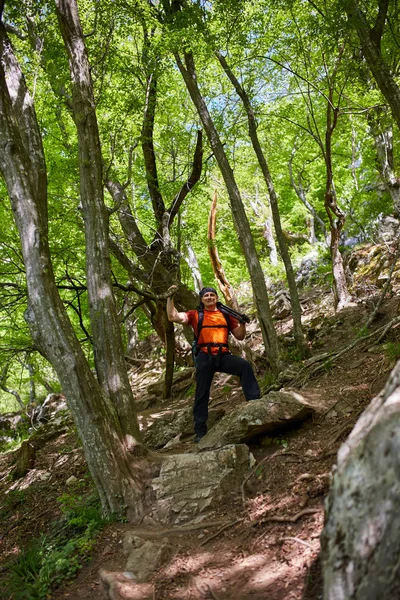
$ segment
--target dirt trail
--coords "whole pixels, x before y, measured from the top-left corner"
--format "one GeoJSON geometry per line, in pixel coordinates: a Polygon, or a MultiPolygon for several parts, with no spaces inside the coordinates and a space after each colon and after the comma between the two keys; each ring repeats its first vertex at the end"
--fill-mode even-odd
{"type": "MultiPolygon", "coordinates": [[[[318,565],[319,537],[323,525],[324,503],[337,450],[370,400],[381,390],[394,363],[388,356],[383,343],[399,341],[398,329],[393,329],[380,344],[367,348],[358,345],[332,365],[327,361],[322,372],[305,382],[300,391],[316,408],[315,416],[300,427],[249,446],[257,462],[241,494],[228,499],[220,508],[217,517],[222,523],[219,527],[208,527],[174,535],[177,554],[167,566],[156,573],[151,581],[153,588],[150,597],[143,586],[137,585],[137,598],[163,600],[199,600],[203,599],[232,600],[316,600],[322,597],[322,584],[318,565]]],[[[81,479],[86,487],[90,486],[82,453],[73,433],[68,433],[47,445],[38,455],[35,467],[35,480],[28,486],[29,474],[24,480],[28,491],[24,503],[8,513],[5,533],[1,539],[2,561],[16,554],[26,538],[36,536],[58,517],[56,499],[65,489],[65,481],[71,475],[81,479]],[[49,479],[39,478],[38,473],[52,473],[49,479]]],[[[64,583],[52,596],[55,600],[104,599],[104,592],[98,576],[98,570],[123,571],[125,562],[121,541],[124,532],[133,529],[129,523],[116,523],[107,527],[101,534],[90,561],[69,584],[64,583]]],[[[323,321],[307,319],[315,354],[341,348],[351,341],[365,321],[365,309],[357,307],[323,321]]],[[[222,403],[227,410],[242,400],[239,388],[234,386],[228,396],[219,381],[214,387],[212,404],[222,403]]],[[[2,499],[10,484],[6,478],[10,461],[8,454],[0,457],[0,492],[2,499]]],[[[387,301],[375,326],[379,327],[396,315],[397,302],[387,301]]],[[[197,451],[191,440],[185,440],[173,452],[197,451]]],[[[280,326],[284,333],[285,323],[280,326]]]]}

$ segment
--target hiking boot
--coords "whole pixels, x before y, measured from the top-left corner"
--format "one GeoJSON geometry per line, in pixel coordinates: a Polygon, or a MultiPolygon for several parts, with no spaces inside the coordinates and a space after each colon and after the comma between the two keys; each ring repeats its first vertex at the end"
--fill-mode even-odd
{"type": "Polygon", "coordinates": [[[200,433],[196,434],[194,439],[194,443],[198,444],[200,441],[206,434],[203,434],[200,433]]]}

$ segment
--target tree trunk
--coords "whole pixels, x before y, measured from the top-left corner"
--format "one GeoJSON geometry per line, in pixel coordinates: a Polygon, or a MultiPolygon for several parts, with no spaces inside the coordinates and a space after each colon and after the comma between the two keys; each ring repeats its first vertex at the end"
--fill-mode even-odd
{"type": "Polygon", "coordinates": [[[228,306],[230,306],[239,312],[239,306],[232,287],[227,279],[221,262],[219,258],[218,250],[216,244],[216,219],[217,197],[217,191],[215,190],[209,215],[208,230],[208,249],[212,267],[220,289],[228,306]]]}
{"type": "Polygon", "coordinates": [[[381,40],[386,20],[388,7],[391,0],[383,0],[378,3],[378,13],[375,25],[371,28],[365,15],[355,0],[343,0],[344,7],[349,19],[350,24],[354,27],[359,37],[363,53],[374,78],[380,90],[391,108],[394,120],[400,130],[400,89],[389,66],[387,65],[381,52],[381,40]]]}
{"type": "Polygon", "coordinates": [[[234,221],[238,237],[247,265],[251,280],[264,343],[271,369],[275,372],[279,372],[278,342],[272,318],[264,275],[257,255],[248,220],[232,169],[229,163],[219,136],[205,102],[198,88],[196,71],[193,56],[188,51],[185,55],[185,65],[183,64],[179,54],[175,53],[177,63],[190,95],[205,129],[208,139],[217,161],[228,191],[234,221]]]}
{"type": "Polygon", "coordinates": [[[168,320],[167,315],[165,309],[163,312],[164,319],[165,335],[166,354],[165,365],[165,373],[163,394],[163,398],[165,399],[170,397],[173,380],[175,360],[175,343],[174,324],[168,320]]]}
{"type": "Polygon", "coordinates": [[[329,246],[330,242],[326,227],[324,222],[318,215],[315,209],[307,199],[306,192],[308,191],[304,189],[302,182],[302,173],[298,173],[298,183],[296,184],[293,172],[293,159],[297,149],[294,147],[291,154],[291,157],[288,164],[289,172],[292,186],[301,202],[302,202],[309,212],[312,220],[312,225],[310,229],[309,242],[310,244],[314,244],[318,241],[315,235],[315,220],[318,223],[323,233],[327,246],[329,246]]]}
{"type": "Polygon", "coordinates": [[[325,143],[324,156],[326,167],[325,207],[330,223],[330,246],[332,266],[334,293],[334,299],[335,309],[339,311],[349,305],[351,298],[347,286],[342,257],[339,249],[340,235],[345,223],[345,214],[338,205],[333,179],[332,154],[332,135],[337,123],[339,107],[332,109],[333,105],[333,96],[331,87],[329,102],[327,102],[327,123],[325,137],[325,143]]]}
{"type": "Polygon", "coordinates": [[[196,291],[198,294],[203,287],[203,283],[199,265],[198,261],[193,248],[189,242],[186,245],[188,255],[186,259],[192,274],[195,291],[196,291]]]}
{"type": "Polygon", "coordinates": [[[396,176],[394,165],[393,144],[393,132],[390,124],[385,127],[381,125],[378,111],[375,109],[374,114],[369,113],[368,118],[369,126],[374,139],[377,153],[377,165],[381,179],[393,202],[393,209],[394,213],[398,218],[400,215],[400,178],[396,176]]]}
{"type": "Polygon", "coordinates": [[[243,87],[233,73],[224,57],[220,52],[215,52],[216,55],[221,65],[234,87],[238,95],[241,99],[247,115],[249,135],[268,189],[273,220],[280,253],[285,267],[291,302],[291,308],[293,320],[293,332],[297,347],[300,351],[302,356],[305,356],[306,348],[301,320],[301,316],[302,312],[296,283],[292,265],[286,242],[282,230],[279,209],[278,199],[266,159],[261,147],[257,132],[257,126],[255,117],[249,97],[243,87]]]}
{"type": "Polygon", "coordinates": [[[49,361],[55,369],[66,397],[83,444],[87,462],[97,488],[105,512],[123,513],[123,505],[131,506],[131,518],[139,517],[144,509],[144,486],[143,475],[139,480],[132,471],[130,452],[132,439],[124,435],[116,409],[97,382],[81,349],[57,290],[52,267],[48,242],[47,177],[41,137],[32,100],[28,91],[25,81],[6,34],[4,25],[0,24],[0,169],[5,180],[19,234],[26,271],[29,305],[25,315],[36,347],[49,361]]]}
{"type": "Polygon", "coordinates": [[[263,231],[262,235],[266,242],[270,251],[269,259],[272,266],[278,266],[278,257],[276,245],[273,233],[271,213],[268,201],[265,205],[259,198],[258,193],[258,188],[256,188],[256,195],[254,201],[250,195],[249,201],[257,218],[263,221],[263,231]],[[262,214],[266,211],[266,215],[262,214]]]}
{"type": "Polygon", "coordinates": [[[85,228],[86,250],[86,269],[90,316],[94,346],[95,367],[100,385],[116,407],[124,432],[139,439],[139,429],[126,367],[120,329],[112,286],[108,238],[108,216],[103,197],[103,185],[102,158],[90,69],[77,8],[76,0],[56,0],[57,14],[65,46],[67,50],[72,84],[72,99],[73,113],[78,135],[78,151],[80,174],[80,192],[85,228]]]}

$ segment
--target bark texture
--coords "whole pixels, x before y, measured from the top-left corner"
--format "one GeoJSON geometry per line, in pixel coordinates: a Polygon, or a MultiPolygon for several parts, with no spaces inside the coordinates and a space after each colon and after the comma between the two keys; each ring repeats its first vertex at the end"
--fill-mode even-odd
{"type": "Polygon", "coordinates": [[[184,64],[178,52],[174,56],[192,100],[198,112],[227,188],[237,235],[246,261],[252,284],[255,301],[257,309],[265,347],[271,368],[275,372],[279,372],[278,344],[271,313],[265,279],[257,254],[250,227],[239,190],[231,167],[215,126],[203,97],[198,86],[196,70],[192,53],[187,51],[184,55],[184,64]]]}
{"type": "Polygon", "coordinates": [[[0,168],[6,184],[20,238],[26,273],[29,306],[25,316],[36,347],[53,365],[65,394],[85,450],[85,455],[105,510],[109,512],[121,512],[123,504],[132,506],[132,517],[139,516],[144,508],[143,475],[136,479],[132,470],[129,453],[130,439],[124,436],[116,410],[94,377],[79,344],[58,293],[52,267],[48,242],[47,203],[47,173],[40,132],[32,99],[2,23],[0,23],[0,168]]]}
{"type": "Polygon", "coordinates": [[[119,322],[112,287],[109,245],[108,216],[103,194],[103,164],[90,69],[77,7],[75,0],[56,0],[57,15],[68,56],[72,87],[72,109],[78,135],[78,153],[80,177],[80,191],[85,229],[86,253],[86,273],[91,325],[94,344],[95,367],[100,385],[116,407],[124,432],[139,439],[139,428],[133,405],[133,398],[127,374],[119,322]]]}
{"type": "Polygon", "coordinates": [[[276,236],[280,252],[285,268],[291,301],[292,314],[293,320],[293,332],[296,344],[303,357],[306,349],[303,331],[301,321],[301,307],[293,269],[288,249],[282,229],[279,208],[278,199],[266,158],[262,149],[258,136],[256,119],[254,113],[248,94],[244,88],[240,83],[229,66],[225,58],[219,51],[215,53],[221,65],[234,87],[243,104],[247,116],[248,124],[248,129],[253,148],[256,155],[266,184],[268,189],[272,214],[276,236]]]}
{"type": "Polygon", "coordinates": [[[342,0],[346,12],[350,23],[356,31],[360,40],[363,53],[374,78],[378,86],[389,105],[397,125],[400,130],[400,90],[393,73],[383,57],[381,51],[381,41],[387,16],[390,0],[381,0],[378,4],[378,12],[376,20],[372,28],[369,23],[366,16],[356,0],[342,0]]]}
{"type": "Polygon", "coordinates": [[[369,600],[400,598],[400,514],[398,509],[400,501],[400,365],[398,362],[384,389],[371,403],[360,418],[348,439],[339,450],[337,468],[327,503],[326,521],[321,540],[322,546],[322,562],[324,582],[324,600],[369,600]]]}

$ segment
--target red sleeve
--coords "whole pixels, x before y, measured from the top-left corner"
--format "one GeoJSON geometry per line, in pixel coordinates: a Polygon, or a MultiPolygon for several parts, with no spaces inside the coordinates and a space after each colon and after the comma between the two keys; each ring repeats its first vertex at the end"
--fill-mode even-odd
{"type": "Polygon", "coordinates": [[[240,322],[235,318],[231,316],[229,316],[230,322],[230,330],[236,329],[240,324],[240,322]]]}
{"type": "Polygon", "coordinates": [[[197,328],[197,311],[195,310],[190,310],[186,312],[186,313],[188,317],[188,324],[191,325],[194,330],[197,328]]]}

